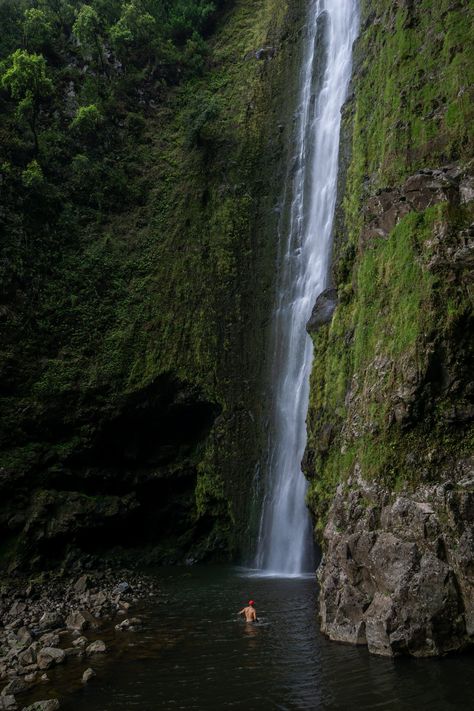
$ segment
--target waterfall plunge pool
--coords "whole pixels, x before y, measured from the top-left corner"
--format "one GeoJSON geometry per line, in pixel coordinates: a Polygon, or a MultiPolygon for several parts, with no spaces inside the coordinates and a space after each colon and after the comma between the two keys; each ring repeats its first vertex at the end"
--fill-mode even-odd
{"type": "Polygon", "coordinates": [[[232,567],[203,566],[188,568],[162,569],[154,572],[166,602],[140,604],[131,612],[144,620],[144,629],[138,632],[112,633],[106,640],[111,653],[82,661],[70,659],[66,665],[50,672],[51,684],[42,687],[36,698],[61,697],[61,711],[165,711],[177,709],[208,711],[231,709],[251,711],[283,710],[346,711],[384,710],[391,711],[446,711],[471,708],[474,695],[473,655],[426,660],[380,658],[369,655],[366,649],[329,642],[319,631],[316,617],[317,589],[314,576],[287,578],[260,576],[232,567]],[[250,598],[254,598],[261,624],[253,626],[237,621],[236,613],[250,598]],[[82,672],[91,665],[98,675],[86,687],[81,684],[82,672]]]}

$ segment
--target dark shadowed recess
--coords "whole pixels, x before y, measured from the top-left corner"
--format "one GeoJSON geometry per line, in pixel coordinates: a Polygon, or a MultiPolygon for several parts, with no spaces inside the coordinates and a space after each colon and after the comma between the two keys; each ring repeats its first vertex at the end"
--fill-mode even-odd
{"type": "MultiPolygon", "coordinates": [[[[78,445],[62,459],[58,453],[52,461],[43,461],[29,477],[30,486],[12,482],[0,509],[0,534],[6,543],[2,556],[13,569],[27,563],[35,568],[66,562],[70,565],[96,564],[98,556],[109,556],[129,562],[138,555],[153,562],[176,562],[190,556],[200,558],[199,541],[210,534],[215,523],[212,516],[199,516],[196,509],[195,494],[199,463],[203,457],[206,441],[221,408],[205,399],[198,388],[165,373],[144,389],[122,400],[111,415],[90,423],[90,437],[78,440],[78,445]]],[[[46,425],[45,440],[51,436],[51,421],[46,425]]]]}

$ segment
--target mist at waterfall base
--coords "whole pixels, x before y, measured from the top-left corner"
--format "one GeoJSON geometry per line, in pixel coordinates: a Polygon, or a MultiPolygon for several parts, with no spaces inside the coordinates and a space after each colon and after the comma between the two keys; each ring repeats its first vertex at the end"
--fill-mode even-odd
{"type": "Polygon", "coordinates": [[[270,406],[270,430],[266,460],[265,490],[255,564],[256,568],[267,574],[295,576],[314,570],[314,553],[312,549],[311,521],[305,502],[307,483],[300,467],[306,444],[306,420],[309,398],[309,382],[313,356],[312,342],[306,331],[306,325],[317,297],[327,285],[337,187],[341,109],[346,96],[351,72],[352,46],[358,31],[357,0],[314,0],[309,6],[294,143],[295,152],[287,173],[279,239],[279,271],[271,348],[272,396],[270,406]]]}

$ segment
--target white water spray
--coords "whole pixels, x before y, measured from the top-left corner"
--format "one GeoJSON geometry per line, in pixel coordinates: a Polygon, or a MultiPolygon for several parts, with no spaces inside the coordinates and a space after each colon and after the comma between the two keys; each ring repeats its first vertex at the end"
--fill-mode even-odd
{"type": "Polygon", "coordinates": [[[312,561],[311,521],[305,502],[307,483],[301,470],[301,462],[306,444],[305,420],[309,402],[309,382],[313,353],[311,338],[306,334],[306,325],[317,297],[327,285],[332,230],[337,190],[338,158],[341,112],[350,80],[352,47],[358,31],[358,16],[356,0],[312,0],[309,9],[300,88],[293,169],[289,171],[285,191],[287,199],[287,221],[280,234],[280,268],[272,343],[272,378],[273,388],[266,488],[261,521],[256,563],[257,567],[273,574],[298,575],[311,569],[312,561]]]}

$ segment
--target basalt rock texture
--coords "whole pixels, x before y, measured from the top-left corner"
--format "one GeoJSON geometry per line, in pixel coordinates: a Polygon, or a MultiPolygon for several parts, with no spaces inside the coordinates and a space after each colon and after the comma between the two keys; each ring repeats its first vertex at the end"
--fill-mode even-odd
{"type": "Polygon", "coordinates": [[[334,640],[368,645],[369,651],[383,655],[410,654],[416,656],[431,656],[461,649],[469,644],[474,628],[474,461],[459,462],[458,469],[436,484],[421,486],[412,491],[391,492],[376,483],[361,480],[359,467],[355,468],[354,475],[338,487],[325,531],[326,559],[320,572],[321,590],[321,629],[334,640]]]}
{"type": "Polygon", "coordinates": [[[366,645],[374,654],[430,656],[464,648],[473,642],[473,476],[474,366],[473,311],[474,266],[473,135],[473,39],[467,28],[473,26],[473,8],[468,2],[376,2],[361,2],[361,32],[355,47],[352,90],[343,111],[340,182],[335,224],[332,281],[338,302],[329,321],[310,330],[315,346],[304,470],[310,481],[309,501],[324,556],[319,570],[321,625],[331,639],[366,645]]]}

